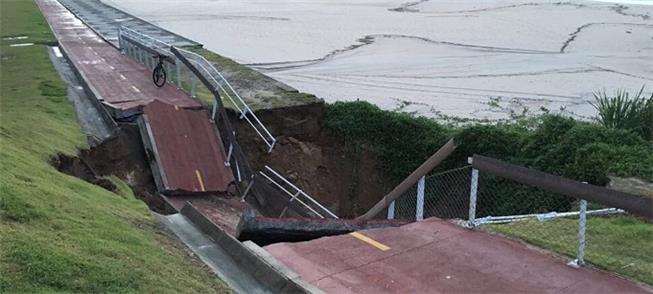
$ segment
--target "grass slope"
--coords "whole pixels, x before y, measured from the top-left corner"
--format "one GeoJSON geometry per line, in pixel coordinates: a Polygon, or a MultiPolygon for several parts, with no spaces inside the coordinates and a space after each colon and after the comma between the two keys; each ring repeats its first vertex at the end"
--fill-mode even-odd
{"type": "MultiPolygon", "coordinates": [[[[186,49],[200,55],[217,67],[251,109],[255,111],[259,110],[279,108],[317,103],[322,101],[311,94],[289,91],[279,86],[279,82],[253,69],[203,48],[190,47],[186,49]]],[[[213,95],[205,86],[198,86],[197,91],[197,97],[209,106],[213,103],[213,95]]],[[[219,92],[226,108],[237,109],[233,104],[228,97],[230,93],[220,90],[219,92]]],[[[188,82],[190,79],[190,71],[185,69],[182,71],[189,76],[183,79],[188,82]]],[[[184,82],[184,89],[190,89],[190,83],[184,82]]],[[[235,100],[237,97],[231,97],[235,100]]]]}
{"type": "MultiPolygon", "coordinates": [[[[653,232],[653,225],[640,220],[631,216],[621,216],[605,217],[589,216],[587,225],[586,238],[585,261],[604,269],[609,270],[648,284],[653,286],[653,232]]],[[[534,220],[487,226],[487,230],[524,240],[532,244],[569,257],[573,259],[576,255],[577,246],[578,218],[563,218],[552,221],[542,222],[534,220]]]]}
{"type": "Polygon", "coordinates": [[[125,192],[118,195],[76,178],[60,173],[48,164],[48,159],[57,152],[74,155],[79,147],[85,147],[85,137],[76,122],[72,105],[66,100],[64,87],[48,58],[45,43],[54,40],[34,1],[2,1],[1,6],[1,37],[24,35],[30,36],[25,40],[2,40],[0,46],[0,243],[0,292],[40,292],[44,291],[89,292],[229,292],[227,288],[196,261],[189,258],[180,246],[159,230],[157,224],[144,204],[125,192]],[[38,45],[25,47],[9,47],[9,43],[32,42],[38,45]]]}

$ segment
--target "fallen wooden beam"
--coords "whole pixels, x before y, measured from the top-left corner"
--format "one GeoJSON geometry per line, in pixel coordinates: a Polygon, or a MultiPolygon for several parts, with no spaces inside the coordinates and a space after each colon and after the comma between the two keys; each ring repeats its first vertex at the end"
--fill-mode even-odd
{"type": "Polygon", "coordinates": [[[420,166],[389,193],[385,196],[367,212],[356,219],[371,219],[386,208],[393,201],[400,197],[407,190],[417,183],[420,178],[428,173],[450,155],[455,149],[457,147],[453,139],[451,139],[420,166]]]}

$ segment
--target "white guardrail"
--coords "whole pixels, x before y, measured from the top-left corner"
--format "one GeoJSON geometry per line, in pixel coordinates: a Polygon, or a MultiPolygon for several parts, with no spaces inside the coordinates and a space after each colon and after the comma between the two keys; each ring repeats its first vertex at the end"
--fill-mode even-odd
{"type": "MultiPolygon", "coordinates": [[[[180,53],[181,51],[192,64],[204,73],[204,77],[212,83],[215,88],[221,90],[240,114],[240,118],[246,120],[268,147],[268,152],[271,152],[276,143],[276,139],[263,124],[247,104],[220,71],[215,68],[212,63],[199,54],[180,48],[176,48],[180,53]]],[[[137,31],[127,27],[120,27],[119,32],[119,42],[121,49],[124,48],[123,43],[122,36],[128,37],[138,42],[143,45],[156,50],[162,50],[172,56],[170,49],[172,45],[143,33],[137,31]]],[[[177,87],[181,87],[180,82],[177,87]]]]}
{"type": "MultiPolygon", "coordinates": [[[[296,201],[303,206],[316,215],[321,218],[330,217],[335,219],[339,219],[335,214],[314,199],[296,186],[290,182],[273,169],[266,165],[265,167],[265,171],[259,171],[260,175],[261,175],[289,196],[290,198],[289,202],[293,202],[296,201]],[[307,201],[300,199],[302,195],[307,201]],[[270,172],[269,176],[266,172],[270,172]],[[322,213],[318,212],[319,209],[322,213]]],[[[283,217],[288,208],[286,205],[280,216],[283,217]]]]}

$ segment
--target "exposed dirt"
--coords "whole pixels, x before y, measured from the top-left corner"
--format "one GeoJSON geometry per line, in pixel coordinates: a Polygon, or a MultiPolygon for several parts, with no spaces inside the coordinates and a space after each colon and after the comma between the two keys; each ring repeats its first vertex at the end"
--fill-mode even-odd
{"type": "Polygon", "coordinates": [[[122,124],[114,136],[89,149],[81,150],[77,157],[72,157],[60,155],[51,160],[51,164],[64,173],[81,178],[86,181],[100,186],[113,192],[117,189],[112,182],[101,177],[113,175],[126,182],[132,189],[137,197],[143,201],[153,210],[157,212],[163,212],[165,208],[163,200],[156,195],[156,189],[143,147],[138,129],[135,125],[127,124],[122,124]]]}
{"type": "Polygon", "coordinates": [[[261,110],[256,113],[278,140],[277,144],[272,153],[267,153],[266,147],[246,122],[239,120],[233,113],[232,120],[237,131],[239,143],[247,155],[254,170],[261,170],[266,164],[280,173],[307,193],[329,208],[340,217],[355,217],[367,211],[392,188],[387,185],[374,153],[365,146],[357,147],[340,141],[323,128],[324,116],[324,103],[317,103],[308,105],[270,110],[261,110]]]}
{"type": "MultiPolygon", "coordinates": [[[[239,142],[249,159],[252,168],[256,171],[262,170],[266,164],[279,172],[292,182],[336,213],[340,217],[353,217],[364,213],[392,188],[387,185],[374,153],[365,146],[356,147],[337,139],[323,128],[324,116],[324,103],[313,104],[268,110],[259,110],[257,114],[279,141],[272,153],[268,153],[265,145],[245,121],[238,119],[236,114],[230,113],[236,129],[239,142]]],[[[160,213],[169,212],[163,199],[157,195],[155,186],[137,126],[129,124],[121,124],[115,135],[95,147],[81,151],[77,157],[59,156],[52,160],[52,164],[63,172],[83,179],[112,191],[116,190],[115,185],[103,176],[114,175],[123,180],[131,187],[137,197],[142,200],[153,210],[160,213]]],[[[269,203],[265,206],[276,206],[269,203]]],[[[285,203],[277,205],[283,207],[285,203]]]]}
{"type": "Polygon", "coordinates": [[[89,165],[86,161],[78,157],[73,157],[63,154],[59,154],[51,159],[50,163],[63,173],[77,177],[87,182],[100,186],[105,189],[114,192],[118,191],[114,183],[107,179],[99,176],[89,165]]]}

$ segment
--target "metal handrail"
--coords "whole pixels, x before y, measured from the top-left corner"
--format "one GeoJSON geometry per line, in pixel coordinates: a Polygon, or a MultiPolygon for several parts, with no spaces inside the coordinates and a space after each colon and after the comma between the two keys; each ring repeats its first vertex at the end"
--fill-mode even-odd
{"type": "MultiPolygon", "coordinates": [[[[269,131],[229,82],[207,59],[200,55],[180,48],[175,48],[180,52],[191,55],[196,58],[189,58],[187,59],[204,72],[206,77],[213,82],[215,87],[223,91],[223,92],[231,102],[240,114],[240,118],[246,120],[268,147],[268,152],[271,152],[276,143],[276,139],[269,131]],[[220,83],[216,78],[216,75],[224,82],[220,83]],[[226,89],[223,85],[227,85],[226,89]],[[247,115],[250,114],[251,118],[247,115]]],[[[160,49],[164,50],[172,55],[170,51],[172,45],[148,35],[127,27],[123,26],[119,28],[119,38],[124,35],[136,40],[155,49],[160,49]]]]}
{"type": "MultiPolygon", "coordinates": [[[[555,219],[560,218],[568,217],[572,217],[580,215],[580,211],[562,212],[554,212],[541,213],[533,214],[515,215],[503,216],[488,216],[480,218],[476,218],[474,221],[475,225],[491,224],[508,223],[518,221],[523,221],[531,219],[537,220],[541,222],[555,219]]],[[[615,208],[607,208],[603,209],[590,210],[586,211],[586,215],[599,215],[618,214],[625,213],[625,211],[621,209],[615,208]]]]}
{"type": "Polygon", "coordinates": [[[200,64],[197,60],[189,59],[202,68],[215,83],[226,95],[232,103],[241,114],[241,119],[243,118],[247,120],[250,125],[255,129],[257,133],[269,147],[269,152],[271,151],[276,143],[276,138],[274,138],[268,130],[229,82],[206,58],[196,53],[185,50],[186,49],[177,48],[178,51],[194,56],[200,59],[203,63],[208,65],[209,70],[200,64]],[[219,76],[220,78],[229,89],[236,99],[232,97],[222,83],[219,83],[209,69],[219,76]],[[247,116],[248,112],[265,134],[263,134],[247,116]],[[240,107],[236,101],[238,101],[241,105],[240,107]]]}
{"type": "Polygon", "coordinates": [[[300,195],[303,196],[325,213],[329,216],[338,220],[338,216],[322,205],[313,198],[307,194],[302,190],[290,182],[273,169],[266,165],[265,169],[270,172],[278,179],[289,186],[294,189],[295,193],[290,192],[281,184],[273,179],[273,178],[262,171],[258,172],[269,181],[274,184],[280,189],[290,196],[290,200],[291,202],[295,200],[297,201],[309,210],[317,215],[321,218],[325,218],[322,214],[318,213],[314,208],[307,204],[299,198],[300,195]]]}

